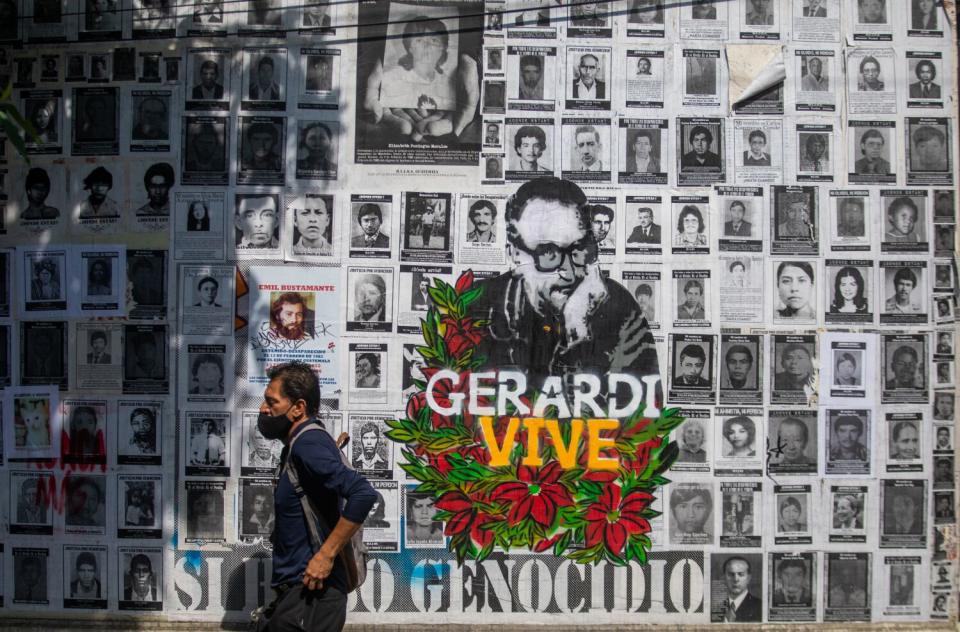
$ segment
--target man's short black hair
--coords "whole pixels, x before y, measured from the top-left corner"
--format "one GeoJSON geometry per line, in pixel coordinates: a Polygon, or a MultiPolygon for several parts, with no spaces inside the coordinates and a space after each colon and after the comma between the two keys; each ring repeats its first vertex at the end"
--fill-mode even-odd
{"type": "Polygon", "coordinates": [[[751,350],[747,346],[743,345],[732,345],[726,352],[724,356],[725,362],[729,362],[732,355],[736,353],[741,353],[747,356],[752,365],[754,359],[751,350]]]}
{"type": "Polygon", "coordinates": [[[681,362],[684,357],[688,357],[694,359],[698,359],[705,363],[706,363],[706,354],[702,347],[696,344],[689,344],[681,350],[679,358],[681,362]]]}
{"type": "Polygon", "coordinates": [[[894,274],[893,284],[895,286],[902,281],[910,281],[915,289],[917,285],[917,278],[914,272],[909,268],[901,268],[894,274]]]}
{"type": "Polygon", "coordinates": [[[359,208],[357,214],[357,221],[359,225],[363,217],[371,215],[376,215],[381,224],[383,220],[381,209],[379,205],[372,203],[364,203],[359,208]]]}
{"type": "Polygon", "coordinates": [[[247,137],[251,138],[256,134],[269,134],[275,143],[279,140],[279,132],[273,124],[264,122],[257,122],[250,125],[247,130],[247,137]]]}
{"type": "Polygon", "coordinates": [[[90,335],[89,339],[91,343],[96,340],[99,339],[103,340],[105,344],[107,341],[107,337],[105,331],[101,330],[94,330],[90,335]]]}
{"type": "Polygon", "coordinates": [[[591,217],[594,217],[598,215],[603,215],[607,217],[609,221],[613,222],[614,218],[614,211],[610,207],[603,205],[591,205],[591,217]]]}
{"type": "Polygon", "coordinates": [[[935,64],[929,60],[925,59],[918,62],[915,68],[915,73],[918,79],[923,68],[929,68],[932,75],[931,79],[935,78],[937,73],[935,64]]]}
{"type": "Polygon", "coordinates": [[[726,573],[729,564],[736,561],[743,562],[747,567],[747,573],[752,575],[752,568],[750,562],[746,558],[739,556],[732,556],[725,561],[722,568],[723,572],[726,573]]]}
{"type": "Polygon", "coordinates": [[[150,186],[151,179],[158,174],[163,177],[167,186],[172,187],[175,183],[175,173],[173,168],[169,163],[163,162],[152,164],[144,174],[143,180],[145,188],[150,186]]]}
{"type": "Polygon", "coordinates": [[[751,142],[756,137],[760,138],[765,143],[768,141],[764,132],[760,130],[752,130],[748,136],[748,141],[751,142]]]}
{"type": "Polygon", "coordinates": [[[209,276],[205,276],[201,278],[197,285],[198,291],[204,284],[211,283],[214,285],[215,289],[219,289],[219,283],[215,277],[209,276]]]}
{"type": "Polygon", "coordinates": [[[315,416],[319,410],[320,392],[319,380],[311,368],[305,363],[298,361],[292,361],[274,366],[267,371],[267,376],[270,381],[279,380],[281,394],[294,403],[300,400],[305,402],[307,414],[311,417],[315,416]]]}
{"type": "Polygon", "coordinates": [[[851,426],[855,428],[860,435],[863,431],[863,422],[859,417],[852,415],[841,415],[836,418],[834,425],[835,430],[839,430],[840,426],[851,426]]]}
{"type": "Polygon", "coordinates": [[[196,376],[201,365],[206,364],[213,364],[218,368],[222,379],[224,375],[223,359],[219,355],[210,353],[203,353],[196,356],[191,364],[191,375],[196,376]]]}
{"type": "Polygon", "coordinates": [[[688,137],[690,143],[693,143],[695,137],[701,134],[705,135],[706,142],[711,145],[713,141],[713,136],[711,131],[707,127],[700,125],[695,125],[691,130],[688,137]]]}
{"type": "Polygon", "coordinates": [[[51,187],[50,177],[45,169],[38,167],[34,167],[29,170],[25,179],[25,189],[28,190],[38,184],[42,185],[49,190],[51,187]]]}
{"type": "Polygon", "coordinates": [[[85,190],[89,190],[93,186],[98,183],[105,184],[111,189],[113,186],[113,176],[107,169],[102,166],[99,166],[92,171],[84,178],[83,182],[85,190]]]}
{"type": "Polygon", "coordinates": [[[264,55],[259,61],[257,65],[258,70],[265,65],[269,65],[273,69],[275,68],[273,58],[269,55],[264,55]]]}
{"type": "MultiPolygon", "coordinates": [[[[807,571],[806,566],[802,560],[793,558],[788,558],[782,560],[778,566],[778,570],[777,571],[778,575],[783,573],[787,569],[792,567],[801,569],[805,575],[807,571]]],[[[790,497],[786,500],[793,500],[799,507],[799,502],[790,497]]]]}
{"type": "Polygon", "coordinates": [[[359,434],[361,438],[368,433],[374,433],[377,437],[379,439],[381,432],[379,427],[376,423],[372,422],[366,422],[361,428],[359,434]]]}
{"type": "Polygon", "coordinates": [[[539,55],[521,55],[519,66],[521,69],[526,66],[535,66],[542,71],[543,62],[543,58],[539,55]]]}
{"type": "Polygon", "coordinates": [[[514,146],[515,150],[519,150],[523,138],[533,137],[540,143],[541,150],[545,150],[547,146],[545,132],[539,126],[529,125],[524,125],[516,131],[514,139],[514,146]]]}

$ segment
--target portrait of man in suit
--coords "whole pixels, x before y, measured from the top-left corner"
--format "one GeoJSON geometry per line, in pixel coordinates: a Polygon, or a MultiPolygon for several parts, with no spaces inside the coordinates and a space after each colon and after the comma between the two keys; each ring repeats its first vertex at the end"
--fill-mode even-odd
{"type": "Polygon", "coordinates": [[[219,100],[224,98],[224,86],[219,81],[219,66],[217,62],[210,59],[203,61],[200,67],[200,82],[193,87],[191,94],[192,99],[197,100],[219,100]]]}
{"type": "Polygon", "coordinates": [[[275,101],[280,100],[281,96],[280,86],[274,78],[275,72],[275,63],[273,57],[269,55],[265,55],[258,62],[255,76],[252,75],[249,90],[249,99],[254,100],[262,100],[275,101]]]}
{"type": "Polygon", "coordinates": [[[658,155],[659,151],[658,145],[655,141],[654,134],[660,135],[654,130],[641,129],[637,130],[631,146],[633,150],[628,152],[626,171],[634,173],[661,173],[658,155]]]}
{"type": "Polygon", "coordinates": [[[727,623],[740,622],[760,622],[762,618],[762,600],[749,592],[749,587],[752,577],[752,569],[748,560],[739,556],[732,556],[723,564],[723,580],[727,590],[727,598],[723,607],[723,621],[727,623]]]}
{"type": "Polygon", "coordinates": [[[575,99],[602,100],[606,98],[605,82],[597,78],[600,70],[598,57],[592,54],[585,54],[580,57],[579,64],[579,77],[574,81],[572,96],[575,99]]]}
{"type": "Polygon", "coordinates": [[[111,354],[106,351],[108,344],[106,332],[102,330],[96,330],[90,333],[89,342],[89,346],[91,351],[86,354],[86,360],[87,364],[111,364],[111,354]]]}
{"type": "Polygon", "coordinates": [[[909,97],[920,99],[937,99],[941,98],[941,86],[933,81],[936,77],[937,73],[935,64],[929,60],[925,59],[918,62],[914,70],[916,76],[918,81],[910,84],[909,89],[909,97]]]}
{"type": "Polygon", "coordinates": [[[752,234],[752,226],[751,222],[745,220],[746,212],[746,206],[741,200],[733,200],[728,207],[728,215],[729,219],[724,223],[724,236],[729,237],[750,237],[752,234]]]}
{"type": "Polygon", "coordinates": [[[389,237],[380,232],[383,219],[382,211],[379,205],[374,203],[363,203],[357,212],[357,222],[361,228],[362,234],[354,236],[351,241],[351,248],[390,248],[389,237]]]}
{"type": "Polygon", "coordinates": [[[704,290],[702,282],[696,279],[690,279],[684,284],[683,289],[684,302],[678,306],[678,319],[683,320],[702,320],[706,317],[703,303],[704,290]]]}
{"type": "Polygon", "coordinates": [[[860,139],[859,144],[862,157],[855,162],[854,169],[855,174],[879,174],[884,175],[892,173],[889,161],[883,157],[885,139],[882,133],[876,128],[870,128],[864,132],[860,139]]]}

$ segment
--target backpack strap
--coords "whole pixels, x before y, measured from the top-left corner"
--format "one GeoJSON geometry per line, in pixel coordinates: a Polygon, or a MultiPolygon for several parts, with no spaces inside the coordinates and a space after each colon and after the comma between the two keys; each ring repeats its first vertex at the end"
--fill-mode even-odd
{"type": "Polygon", "coordinates": [[[310,431],[322,431],[322,427],[310,422],[303,430],[293,437],[287,448],[287,454],[281,469],[285,471],[299,499],[307,521],[311,537],[312,549],[314,553],[320,549],[322,543],[317,526],[318,519],[322,520],[329,533],[332,529],[321,513],[317,511],[312,500],[301,486],[296,466],[292,464],[292,449],[297,439],[303,434],[310,431]]]}

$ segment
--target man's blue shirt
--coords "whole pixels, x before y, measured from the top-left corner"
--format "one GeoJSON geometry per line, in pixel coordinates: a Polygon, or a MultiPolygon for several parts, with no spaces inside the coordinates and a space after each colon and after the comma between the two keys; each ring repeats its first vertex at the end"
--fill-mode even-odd
{"type": "MultiPolygon", "coordinates": [[[[339,451],[332,437],[326,432],[311,431],[298,438],[291,453],[284,447],[283,458],[291,458],[303,488],[332,529],[342,515],[351,522],[362,523],[376,501],[376,493],[366,479],[343,464],[339,451]]],[[[301,581],[307,564],[314,554],[310,539],[310,533],[300,501],[286,473],[282,471],[274,495],[275,526],[273,536],[273,561],[272,586],[301,581]]],[[[346,573],[341,559],[338,555],[332,574],[324,583],[346,592],[346,573]]],[[[317,525],[322,542],[330,532],[321,519],[317,525]]],[[[297,428],[294,436],[299,436],[312,423],[322,426],[317,420],[311,420],[297,428]]]]}

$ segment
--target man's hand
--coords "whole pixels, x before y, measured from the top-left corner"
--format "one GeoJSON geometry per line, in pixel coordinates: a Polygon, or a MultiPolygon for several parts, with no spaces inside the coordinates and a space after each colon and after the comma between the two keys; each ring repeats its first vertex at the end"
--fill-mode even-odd
{"type": "Polygon", "coordinates": [[[587,266],[586,275],[568,298],[563,309],[564,323],[566,334],[566,346],[569,348],[593,338],[593,333],[590,324],[590,319],[597,309],[607,299],[607,290],[598,265],[594,263],[587,266]]]}
{"type": "Polygon", "coordinates": [[[327,554],[322,548],[310,560],[304,573],[303,579],[303,583],[306,588],[312,590],[317,590],[323,587],[323,581],[332,573],[335,557],[327,554]]]}

